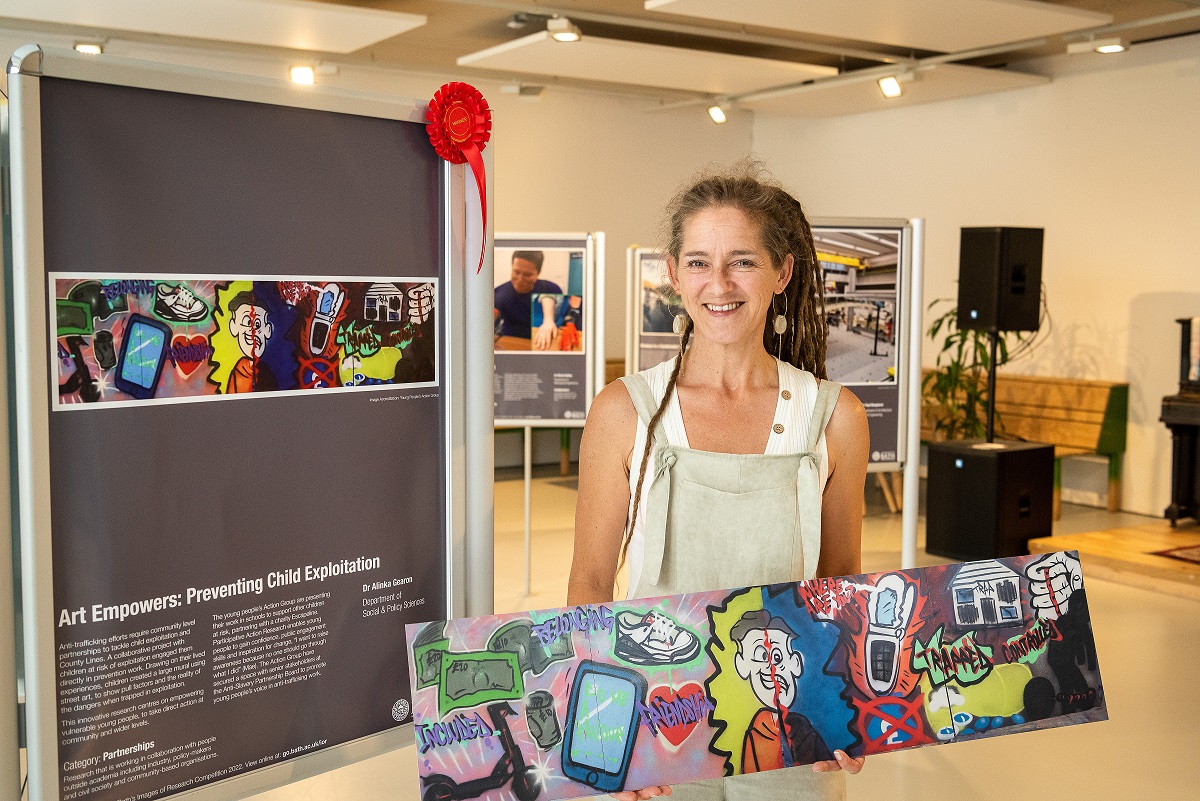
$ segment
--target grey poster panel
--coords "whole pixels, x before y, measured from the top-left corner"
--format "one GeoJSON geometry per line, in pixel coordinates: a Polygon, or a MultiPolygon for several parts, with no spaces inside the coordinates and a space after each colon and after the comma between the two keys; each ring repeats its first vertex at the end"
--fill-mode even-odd
{"type": "MultiPolygon", "coordinates": [[[[61,798],[88,799],[154,798],[379,732],[407,719],[408,673],[403,656],[403,624],[446,616],[443,441],[446,420],[439,385],[360,392],[273,394],[221,401],[101,405],[50,412],[51,511],[61,798]]],[[[379,276],[440,277],[440,165],[418,124],[57,79],[42,79],[46,270],[112,276],[132,273],[379,276]]],[[[436,306],[443,309],[447,282],[440,280],[436,306]]]]}
{"type": "Polygon", "coordinates": [[[586,417],[585,364],[580,354],[529,354],[496,352],[495,357],[496,368],[493,381],[495,420],[582,420],[586,417]]]}
{"type": "Polygon", "coordinates": [[[897,450],[899,439],[899,390],[898,386],[874,385],[856,385],[847,387],[862,401],[866,410],[870,435],[869,463],[892,463],[898,460],[897,450]]]}

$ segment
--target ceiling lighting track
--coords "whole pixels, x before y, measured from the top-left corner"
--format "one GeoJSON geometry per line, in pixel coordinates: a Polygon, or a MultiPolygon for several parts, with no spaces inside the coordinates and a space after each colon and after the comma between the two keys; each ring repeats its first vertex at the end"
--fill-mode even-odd
{"type": "Polygon", "coordinates": [[[1121,23],[1117,23],[1063,34],[1063,41],[1076,41],[1082,38],[1097,37],[1145,27],[1190,19],[1200,16],[1200,7],[1191,9],[1139,20],[1133,20],[1121,23]]]}
{"type": "MultiPolygon", "coordinates": [[[[797,83],[739,94],[704,98],[662,105],[655,111],[664,111],[701,105],[710,105],[715,101],[725,103],[770,99],[822,89],[832,86],[874,81],[899,72],[894,64],[856,70],[825,78],[817,78],[797,83]]],[[[916,73],[933,69],[939,65],[1042,46],[1049,42],[1050,38],[1043,37],[998,45],[921,58],[906,64],[904,69],[916,73]]],[[[1200,8],[1074,32],[1062,39],[1074,41],[1100,35],[1126,31],[1200,17],[1200,8]]]]}
{"type": "Polygon", "coordinates": [[[914,59],[863,49],[843,47],[788,38],[762,35],[657,20],[536,5],[531,7],[529,3],[509,2],[505,0],[439,0],[446,3],[494,8],[506,11],[536,13],[540,15],[568,17],[572,20],[693,36],[742,43],[784,48],[797,51],[805,51],[890,64],[909,65],[914,59]]]}

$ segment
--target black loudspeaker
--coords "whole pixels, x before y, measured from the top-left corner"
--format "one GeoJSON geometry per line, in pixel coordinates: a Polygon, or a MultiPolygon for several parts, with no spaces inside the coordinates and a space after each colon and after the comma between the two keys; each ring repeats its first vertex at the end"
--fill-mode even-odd
{"type": "Polygon", "coordinates": [[[1043,240],[1044,230],[1039,228],[982,227],[961,229],[957,322],[959,329],[1007,331],[1037,331],[1039,324],[1043,240]]]}
{"type": "Polygon", "coordinates": [[[1028,539],[1051,535],[1054,449],[1051,445],[1014,442],[987,442],[969,440],[937,443],[928,445],[928,471],[926,521],[926,551],[962,561],[1014,556],[1027,553],[1028,539]]]}

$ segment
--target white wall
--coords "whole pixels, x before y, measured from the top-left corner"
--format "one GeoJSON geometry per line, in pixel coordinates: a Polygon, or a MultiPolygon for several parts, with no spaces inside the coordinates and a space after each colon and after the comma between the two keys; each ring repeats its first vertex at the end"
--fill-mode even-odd
{"type": "MultiPolygon", "coordinates": [[[[1170,437],[1158,419],[1161,397],[1178,390],[1178,317],[1200,315],[1200,162],[1195,141],[1200,127],[1200,35],[1138,45],[1120,56],[1064,56],[1033,63],[1029,68],[1053,76],[1047,85],[999,94],[820,121],[757,115],[754,126],[754,147],[816,215],[924,217],[927,225],[925,299],[956,296],[959,227],[999,225],[1045,227],[1044,279],[1054,328],[1049,338],[1029,359],[1012,364],[1012,372],[1130,382],[1131,390],[1123,508],[1159,516],[1169,501],[1170,437]]],[[[923,363],[932,366],[936,352],[926,340],[923,363]]]]}

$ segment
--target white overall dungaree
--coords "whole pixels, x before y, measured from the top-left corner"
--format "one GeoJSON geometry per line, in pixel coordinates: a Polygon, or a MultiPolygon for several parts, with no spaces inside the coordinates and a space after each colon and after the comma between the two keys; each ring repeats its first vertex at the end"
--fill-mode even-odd
{"type": "MultiPolygon", "coordinates": [[[[818,443],[838,398],[840,385],[827,380],[820,382],[801,452],[772,454],[728,454],[694,450],[670,440],[661,423],[656,428],[645,480],[650,489],[638,512],[644,519],[644,537],[637,571],[631,541],[631,599],[803,580],[814,577],[820,554],[822,486],[818,443]]],[[[702,781],[673,787],[673,798],[679,801],[843,799],[846,792],[843,773],[815,773],[803,768],[702,781]]],[[[805,416],[799,406],[801,382],[814,378],[784,363],[779,364],[781,397],[773,426],[777,434],[805,416]]],[[[643,373],[622,378],[644,427],[655,413],[662,396],[655,397],[643,373]]],[[[642,452],[635,447],[634,464],[639,464],[642,452]]]]}

